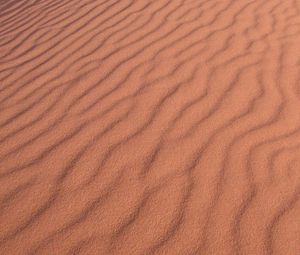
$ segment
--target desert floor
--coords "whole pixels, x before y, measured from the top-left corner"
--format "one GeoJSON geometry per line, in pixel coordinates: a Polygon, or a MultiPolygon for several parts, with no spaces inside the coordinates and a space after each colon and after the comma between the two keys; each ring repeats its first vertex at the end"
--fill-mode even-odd
{"type": "Polygon", "coordinates": [[[73,254],[98,255],[300,255],[300,0],[0,0],[0,255],[69,255],[73,254]]]}

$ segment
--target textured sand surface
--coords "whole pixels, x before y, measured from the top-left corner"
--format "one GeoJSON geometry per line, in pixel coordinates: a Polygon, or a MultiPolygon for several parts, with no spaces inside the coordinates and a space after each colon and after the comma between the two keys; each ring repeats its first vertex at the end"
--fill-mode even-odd
{"type": "Polygon", "coordinates": [[[294,255],[300,254],[300,0],[0,0],[0,255],[20,254],[55,255],[87,254],[96,255],[294,255]]]}

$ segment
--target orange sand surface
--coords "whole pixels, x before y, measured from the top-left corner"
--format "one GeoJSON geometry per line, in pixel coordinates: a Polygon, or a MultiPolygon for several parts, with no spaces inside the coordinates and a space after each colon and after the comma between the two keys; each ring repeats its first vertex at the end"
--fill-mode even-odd
{"type": "Polygon", "coordinates": [[[300,0],[0,0],[0,255],[74,255],[300,255],[300,0]]]}

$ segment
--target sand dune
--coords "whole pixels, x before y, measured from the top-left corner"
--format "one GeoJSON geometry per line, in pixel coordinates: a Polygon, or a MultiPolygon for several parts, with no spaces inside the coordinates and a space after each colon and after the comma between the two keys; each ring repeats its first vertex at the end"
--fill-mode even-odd
{"type": "Polygon", "coordinates": [[[39,254],[60,255],[64,254],[167,255],[300,255],[300,0],[82,0],[7,0],[0,3],[0,254],[39,254]]]}

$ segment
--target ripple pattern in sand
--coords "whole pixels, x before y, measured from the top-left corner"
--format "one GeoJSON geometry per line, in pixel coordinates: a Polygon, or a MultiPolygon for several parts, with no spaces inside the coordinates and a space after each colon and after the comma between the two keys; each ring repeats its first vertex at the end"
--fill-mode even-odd
{"type": "Polygon", "coordinates": [[[18,254],[157,255],[293,255],[300,254],[300,7],[299,0],[98,0],[9,0],[0,2],[0,252],[4,255],[18,254]]]}

